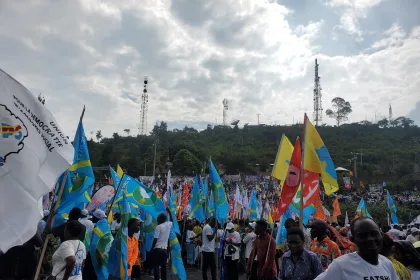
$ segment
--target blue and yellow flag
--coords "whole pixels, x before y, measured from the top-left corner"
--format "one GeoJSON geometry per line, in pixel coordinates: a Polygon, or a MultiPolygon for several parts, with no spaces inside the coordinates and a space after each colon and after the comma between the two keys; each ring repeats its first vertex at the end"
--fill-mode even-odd
{"type": "Polygon", "coordinates": [[[209,194],[208,191],[208,186],[207,179],[200,176],[201,193],[201,203],[206,203],[209,194]]]}
{"type": "Polygon", "coordinates": [[[201,194],[199,190],[199,187],[198,176],[196,176],[194,182],[193,188],[191,193],[192,197],[190,199],[189,203],[191,207],[191,211],[190,215],[195,218],[201,223],[204,219],[204,215],[203,206],[201,202],[201,194]]]}
{"type": "Polygon", "coordinates": [[[356,211],[356,215],[355,218],[362,217],[367,217],[371,219],[372,219],[372,217],[368,211],[365,203],[364,198],[361,198],[361,199],[358,206],[356,211]]]}
{"type": "Polygon", "coordinates": [[[283,134],[281,140],[278,151],[276,157],[271,176],[279,180],[281,185],[284,183],[288,170],[294,147],[288,138],[283,134]]]}
{"type": "Polygon", "coordinates": [[[128,280],[128,265],[127,261],[128,257],[128,223],[129,219],[134,216],[130,212],[126,197],[125,192],[122,193],[122,199],[120,203],[121,207],[121,226],[116,235],[111,247],[109,254],[108,268],[109,274],[122,280],[128,280]]]}
{"type": "Polygon", "coordinates": [[[292,216],[292,212],[290,209],[290,205],[282,215],[280,219],[280,223],[276,239],[276,248],[278,249],[282,249],[284,246],[286,242],[287,236],[287,231],[285,227],[285,221],[288,219],[294,217],[292,216]]]}
{"type": "Polygon", "coordinates": [[[215,208],[214,202],[213,193],[214,192],[210,191],[209,200],[208,198],[206,213],[206,217],[207,219],[214,216],[215,208]]]}
{"type": "Polygon", "coordinates": [[[253,221],[259,220],[260,218],[258,215],[258,201],[256,195],[256,191],[257,190],[253,189],[251,194],[249,203],[250,215],[250,220],[253,221]]]}
{"type": "Polygon", "coordinates": [[[105,219],[104,219],[97,222],[93,230],[92,235],[91,243],[89,249],[93,266],[98,280],[108,280],[109,273],[108,272],[108,266],[109,252],[112,244],[113,238],[109,225],[105,219]]]}
{"type": "Polygon", "coordinates": [[[397,209],[396,206],[393,201],[392,197],[391,197],[389,192],[387,189],[387,202],[391,217],[391,220],[392,224],[399,224],[398,218],[396,214],[397,213],[397,209]]]}
{"type": "Polygon", "coordinates": [[[216,218],[222,225],[226,220],[227,222],[229,211],[229,206],[226,195],[222,180],[221,179],[216,169],[211,160],[209,160],[209,166],[210,180],[212,185],[212,189],[214,193],[215,199],[216,218]]]}
{"type": "MultiPolygon", "coordinates": [[[[296,215],[300,216],[300,209],[301,205],[300,201],[301,193],[301,188],[300,186],[294,197],[288,209],[295,213],[296,215]]],[[[316,212],[316,209],[314,205],[312,204],[309,205],[303,209],[303,218],[299,217],[302,219],[302,223],[305,225],[309,224],[308,223],[309,217],[316,212]]]]}
{"type": "Polygon", "coordinates": [[[157,220],[152,217],[151,215],[146,212],[142,210],[141,209],[140,217],[144,222],[141,231],[141,235],[144,236],[144,244],[142,252],[143,257],[147,257],[145,253],[146,251],[150,252],[152,248],[154,237],[154,232],[157,225],[157,220]]]}
{"type": "Polygon", "coordinates": [[[181,235],[180,229],[179,226],[176,215],[176,206],[175,197],[173,193],[172,186],[170,186],[168,190],[168,194],[167,196],[168,200],[168,204],[170,212],[172,218],[174,231],[178,234],[181,235]]]}
{"type": "Polygon", "coordinates": [[[170,237],[171,259],[171,272],[172,274],[177,276],[178,279],[182,280],[186,280],[187,277],[181,254],[181,247],[178,240],[174,230],[174,228],[172,228],[170,233],[170,237]]]}
{"type": "Polygon", "coordinates": [[[64,206],[69,203],[81,196],[94,184],[95,180],[93,170],[91,165],[87,142],[83,126],[82,121],[80,121],[76,133],[73,144],[74,150],[74,157],[73,164],[69,167],[67,179],[61,201],[59,206],[64,206]]]}
{"type": "MultiPolygon", "coordinates": [[[[131,206],[132,203],[150,214],[154,218],[156,219],[158,215],[166,211],[165,205],[161,199],[157,195],[153,190],[147,187],[140,182],[129,176],[125,174],[124,175],[121,181],[121,186],[126,192],[127,200],[131,206]]],[[[122,198],[121,194],[120,196],[116,196],[115,203],[119,202],[122,198]]]]}
{"type": "Polygon", "coordinates": [[[322,181],[324,186],[325,192],[328,195],[330,195],[338,190],[337,176],[333,162],[331,157],[325,145],[320,136],[315,128],[309,120],[305,114],[304,150],[304,161],[303,165],[305,170],[321,174],[322,181]]]}

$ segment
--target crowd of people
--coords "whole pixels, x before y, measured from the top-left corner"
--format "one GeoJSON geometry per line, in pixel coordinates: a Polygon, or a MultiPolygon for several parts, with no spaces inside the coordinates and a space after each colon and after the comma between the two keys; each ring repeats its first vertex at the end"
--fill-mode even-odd
{"type": "MultiPolygon", "coordinates": [[[[347,225],[329,224],[323,221],[310,219],[308,224],[301,229],[298,221],[290,218],[285,221],[284,226],[287,231],[286,242],[279,247],[276,241],[279,224],[269,225],[266,221],[230,220],[222,225],[213,217],[202,222],[186,217],[178,222],[182,233],[178,237],[183,248],[183,257],[187,272],[193,269],[200,269],[204,280],[208,280],[208,269],[212,280],[217,280],[223,273],[224,279],[235,280],[246,273],[248,279],[268,280],[357,279],[420,279],[420,255],[419,224],[406,226],[393,225],[391,229],[381,229],[373,220],[360,216],[347,225]]],[[[86,243],[86,236],[90,236],[99,222],[108,222],[104,211],[98,209],[89,214],[85,209],[73,208],[66,223],[51,229],[51,233],[57,240],[53,251],[45,256],[42,267],[41,280],[52,276],[56,279],[97,279],[86,243]]],[[[141,254],[144,241],[141,234],[143,223],[139,218],[131,218],[128,223],[128,275],[133,279],[140,279],[142,274],[153,274],[154,279],[167,279],[167,269],[171,259],[168,254],[169,234],[172,227],[171,215],[163,213],[157,217],[158,224],[155,230],[152,251],[143,256],[141,254]]],[[[22,246],[16,246],[0,256],[0,279],[33,279],[38,261],[40,249],[47,235],[43,234],[46,224],[46,219],[39,221],[38,233],[22,246]]],[[[116,233],[121,225],[120,216],[116,213],[111,224],[112,234],[116,233]]],[[[109,279],[121,279],[111,269],[109,279]]]]}

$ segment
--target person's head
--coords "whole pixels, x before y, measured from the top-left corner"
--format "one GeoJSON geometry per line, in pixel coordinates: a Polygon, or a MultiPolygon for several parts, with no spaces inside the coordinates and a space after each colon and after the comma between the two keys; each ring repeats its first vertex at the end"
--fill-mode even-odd
{"type": "Polygon", "coordinates": [[[131,233],[138,233],[140,230],[141,224],[139,219],[135,218],[131,218],[128,222],[128,231],[131,233]]]}
{"type": "Polygon", "coordinates": [[[106,215],[104,211],[100,209],[97,209],[93,212],[92,217],[92,221],[95,223],[101,220],[106,218],[106,215]]]}
{"type": "Polygon", "coordinates": [[[234,231],[234,224],[232,223],[228,223],[226,226],[226,231],[230,233],[233,233],[234,231]]]}
{"type": "Polygon", "coordinates": [[[319,241],[327,235],[327,225],[324,221],[318,220],[316,220],[308,227],[311,228],[311,238],[313,239],[317,238],[319,241]]]}
{"type": "Polygon", "coordinates": [[[69,214],[68,218],[69,216],[69,221],[76,221],[80,219],[81,215],[81,209],[77,207],[74,207],[74,208],[70,210],[69,214]]]}
{"type": "Polygon", "coordinates": [[[294,227],[287,230],[287,242],[292,255],[299,255],[303,252],[304,246],[303,248],[304,240],[304,235],[303,231],[299,228],[298,227],[294,227]]]}
{"type": "Polygon", "coordinates": [[[408,241],[399,240],[394,242],[394,248],[393,253],[395,258],[405,266],[410,266],[410,265],[415,267],[420,270],[420,256],[419,254],[414,247],[409,241],[408,241]]]}
{"type": "Polygon", "coordinates": [[[393,251],[394,242],[391,236],[387,233],[381,233],[383,241],[382,249],[380,253],[382,255],[387,257],[391,256],[391,255],[393,251]]]}
{"type": "Polygon", "coordinates": [[[213,217],[211,218],[209,223],[210,227],[214,228],[216,225],[216,219],[217,218],[213,217]]]}
{"type": "Polygon", "coordinates": [[[255,230],[254,230],[256,235],[260,235],[264,236],[266,233],[268,227],[268,223],[267,222],[263,220],[258,220],[260,221],[257,221],[255,226],[255,230]]]}
{"type": "Polygon", "coordinates": [[[71,220],[67,222],[65,227],[64,236],[65,240],[74,240],[78,239],[78,238],[81,233],[83,229],[83,225],[79,222],[75,220],[71,220]]]}
{"type": "Polygon", "coordinates": [[[189,230],[193,230],[194,228],[194,222],[192,223],[188,223],[187,226],[188,231],[189,230]]]}
{"type": "Polygon", "coordinates": [[[419,234],[419,230],[416,228],[412,228],[411,231],[411,235],[414,236],[418,236],[419,234]]]}
{"type": "Polygon", "coordinates": [[[284,224],[286,230],[291,229],[289,228],[297,227],[298,225],[292,218],[288,218],[288,220],[287,218],[284,224]]]}
{"type": "Polygon", "coordinates": [[[352,241],[358,246],[358,250],[360,255],[368,255],[372,256],[375,255],[377,256],[380,252],[382,248],[383,243],[383,239],[379,228],[377,224],[372,220],[366,217],[361,217],[356,219],[351,222],[351,227],[352,241]]]}
{"type": "Polygon", "coordinates": [[[167,220],[167,218],[166,213],[162,213],[158,215],[157,220],[158,224],[162,224],[166,222],[167,220]]]}

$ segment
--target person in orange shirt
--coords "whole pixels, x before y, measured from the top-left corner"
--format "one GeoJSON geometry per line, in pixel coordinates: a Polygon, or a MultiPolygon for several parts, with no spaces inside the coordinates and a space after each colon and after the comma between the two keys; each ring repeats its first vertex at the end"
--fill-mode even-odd
{"type": "Polygon", "coordinates": [[[311,248],[311,251],[317,255],[320,260],[325,271],[333,260],[341,256],[341,252],[338,245],[327,236],[327,229],[328,227],[326,223],[320,220],[315,220],[312,224],[308,226],[311,230],[311,237],[313,240],[311,248]]]}
{"type": "Polygon", "coordinates": [[[140,230],[140,220],[136,218],[131,218],[128,222],[128,254],[127,258],[128,268],[128,273],[129,279],[131,279],[131,275],[132,269],[137,260],[139,252],[139,249],[138,238],[135,237],[134,234],[139,232],[140,230]]]}

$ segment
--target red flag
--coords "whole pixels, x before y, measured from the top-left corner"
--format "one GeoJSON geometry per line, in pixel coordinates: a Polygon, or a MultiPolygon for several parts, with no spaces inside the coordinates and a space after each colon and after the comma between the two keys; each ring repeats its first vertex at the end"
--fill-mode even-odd
{"type": "Polygon", "coordinates": [[[313,216],[314,218],[314,219],[326,221],[326,215],[322,207],[322,203],[319,195],[315,198],[314,203],[314,205],[316,209],[316,211],[313,216]]]}
{"type": "Polygon", "coordinates": [[[229,214],[231,218],[234,218],[234,205],[235,201],[233,195],[229,202],[229,214]]]}
{"type": "Polygon", "coordinates": [[[332,205],[333,207],[333,217],[337,217],[337,216],[341,215],[340,205],[339,204],[338,197],[336,197],[332,205]]]}
{"type": "Polygon", "coordinates": [[[188,204],[189,202],[189,197],[190,197],[188,185],[186,182],[184,185],[184,189],[181,205],[181,211],[183,211],[188,204]]]}
{"type": "Polygon", "coordinates": [[[303,195],[303,199],[304,207],[306,207],[313,203],[315,199],[319,196],[320,191],[319,182],[319,174],[317,173],[311,172],[307,170],[304,170],[304,174],[303,195]]]}
{"type": "Polygon", "coordinates": [[[278,208],[279,208],[278,212],[280,216],[284,213],[290,204],[297,191],[300,184],[301,170],[301,147],[299,137],[298,137],[295,142],[294,148],[286,178],[281,192],[281,196],[278,204],[278,208]]]}

